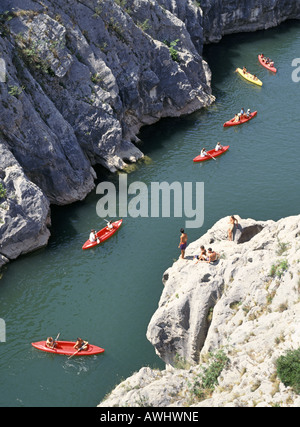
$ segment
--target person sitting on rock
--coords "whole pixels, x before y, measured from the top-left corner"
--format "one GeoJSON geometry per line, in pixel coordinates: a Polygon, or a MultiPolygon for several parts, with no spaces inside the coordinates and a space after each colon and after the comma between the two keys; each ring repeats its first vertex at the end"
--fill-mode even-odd
{"type": "Polygon", "coordinates": [[[194,258],[198,259],[197,260],[196,264],[197,263],[200,261],[202,261],[206,260],[207,256],[206,255],[206,250],[204,246],[202,244],[200,247],[200,254],[195,256],[194,258]]]}
{"type": "Polygon", "coordinates": [[[213,252],[212,248],[208,248],[208,252],[205,262],[209,263],[212,262],[216,261],[218,257],[218,255],[214,250],[213,252]]]}

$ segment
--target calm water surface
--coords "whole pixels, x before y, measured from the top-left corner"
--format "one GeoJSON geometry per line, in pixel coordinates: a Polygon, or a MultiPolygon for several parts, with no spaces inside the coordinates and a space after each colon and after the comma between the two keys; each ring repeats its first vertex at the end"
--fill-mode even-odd
{"type": "MultiPolygon", "coordinates": [[[[96,215],[96,206],[99,196],[94,192],[83,202],[66,207],[52,209],[52,234],[48,247],[13,262],[4,269],[0,285],[0,317],[6,321],[7,342],[0,344],[0,406],[96,406],[116,384],[144,366],[163,368],[163,364],[146,338],[147,325],[157,306],[162,289],[161,275],[178,256],[179,229],[185,224],[181,218],[124,218],[123,226],[111,239],[100,247],[85,252],[80,249],[91,228],[102,228],[106,223],[96,215]],[[55,337],[60,331],[61,339],[74,339],[79,336],[106,349],[105,353],[99,356],[71,358],[50,355],[31,348],[31,343],[51,335],[55,337]]],[[[181,119],[164,120],[141,133],[141,149],[152,161],[146,164],[141,163],[128,177],[128,182],[141,181],[148,185],[152,182],[205,182],[205,220],[201,229],[187,229],[190,242],[197,239],[220,218],[232,214],[264,220],[299,214],[300,210],[299,183],[299,94],[300,84],[292,81],[292,60],[300,54],[300,23],[292,22],[273,30],[225,37],[221,43],[205,47],[205,55],[213,71],[213,92],[217,99],[211,107],[181,119]],[[202,147],[213,148],[217,140],[230,147],[228,152],[214,161],[198,164],[191,162],[202,147]],[[248,123],[234,128],[223,128],[222,124],[242,108],[258,111],[258,116],[248,123]],[[261,89],[246,82],[233,71],[244,65],[265,83],[261,89]],[[258,64],[257,56],[261,51],[274,59],[279,70],[275,76],[258,64]]],[[[101,170],[99,178],[118,183],[118,176],[104,176],[101,170]]]]}

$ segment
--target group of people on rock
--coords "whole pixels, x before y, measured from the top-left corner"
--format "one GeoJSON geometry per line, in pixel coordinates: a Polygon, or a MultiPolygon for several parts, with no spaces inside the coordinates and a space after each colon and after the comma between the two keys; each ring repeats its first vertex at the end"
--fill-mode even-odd
{"type": "MultiPolygon", "coordinates": [[[[202,244],[200,247],[200,254],[193,257],[198,260],[195,262],[197,263],[200,261],[210,263],[215,261],[219,259],[220,255],[211,248],[206,249],[202,244]]],[[[181,251],[181,255],[180,258],[183,259],[185,258],[185,251],[187,244],[188,237],[183,228],[181,228],[180,231],[181,233],[180,238],[179,247],[181,251]]],[[[233,236],[234,228],[238,226],[238,220],[232,214],[229,219],[229,226],[227,232],[228,236],[228,240],[233,241],[233,236]]]]}
{"type": "Polygon", "coordinates": [[[218,253],[212,250],[212,248],[208,248],[208,250],[207,251],[203,245],[200,246],[200,251],[201,251],[199,255],[194,256],[194,259],[197,259],[196,263],[198,263],[200,261],[206,262],[208,263],[213,262],[217,260],[219,255],[218,253]]]}

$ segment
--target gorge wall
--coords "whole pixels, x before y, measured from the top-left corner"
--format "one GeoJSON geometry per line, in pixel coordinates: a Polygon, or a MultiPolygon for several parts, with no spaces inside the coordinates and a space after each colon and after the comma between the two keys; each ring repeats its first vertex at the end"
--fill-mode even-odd
{"type": "Polygon", "coordinates": [[[0,266],[8,260],[46,244],[49,237],[50,204],[67,204],[84,198],[94,187],[95,174],[93,166],[99,164],[112,171],[124,168],[128,162],[134,162],[144,157],[138,146],[138,131],[142,126],[154,123],[163,117],[172,117],[188,114],[212,103],[214,99],[210,85],[211,76],[208,64],[201,58],[203,44],[219,40],[225,34],[242,31],[251,31],[277,25],[285,19],[300,18],[300,7],[298,1],[270,0],[227,1],[123,0],[12,0],[2,0],[0,6],[0,91],[1,95],[0,108],[0,266]]]}

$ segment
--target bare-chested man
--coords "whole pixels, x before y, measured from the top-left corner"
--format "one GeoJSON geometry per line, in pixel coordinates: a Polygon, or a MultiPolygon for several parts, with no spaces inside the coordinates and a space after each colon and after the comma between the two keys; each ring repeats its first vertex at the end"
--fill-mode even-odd
{"type": "Polygon", "coordinates": [[[214,251],[213,252],[212,248],[208,248],[208,250],[207,257],[205,262],[209,263],[212,262],[216,261],[217,259],[218,254],[214,251]]]}
{"type": "Polygon", "coordinates": [[[181,234],[180,239],[180,243],[178,247],[181,249],[181,258],[184,259],[185,251],[187,243],[187,234],[185,233],[183,228],[180,230],[181,234]]]}

